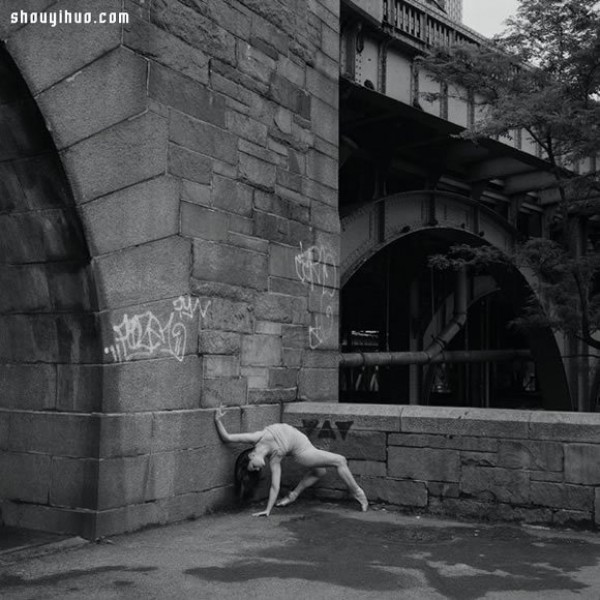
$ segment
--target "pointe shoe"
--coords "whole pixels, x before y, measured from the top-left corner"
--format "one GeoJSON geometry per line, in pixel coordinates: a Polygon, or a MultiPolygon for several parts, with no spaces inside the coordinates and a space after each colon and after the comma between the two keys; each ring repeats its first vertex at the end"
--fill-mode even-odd
{"type": "Polygon", "coordinates": [[[360,503],[362,512],[366,512],[368,509],[369,505],[368,500],[365,493],[362,489],[359,488],[359,489],[354,496],[355,499],[360,503]]]}
{"type": "Polygon", "coordinates": [[[292,503],[296,500],[298,496],[293,492],[289,492],[283,499],[276,503],[277,508],[278,507],[284,507],[292,503]]]}

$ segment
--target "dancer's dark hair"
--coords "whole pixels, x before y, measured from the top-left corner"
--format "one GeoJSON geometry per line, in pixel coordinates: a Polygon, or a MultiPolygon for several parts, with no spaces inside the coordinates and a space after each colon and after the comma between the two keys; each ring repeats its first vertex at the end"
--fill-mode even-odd
{"type": "Polygon", "coordinates": [[[234,472],[235,492],[238,502],[242,503],[247,502],[251,499],[260,480],[260,471],[248,471],[248,465],[250,461],[249,456],[253,449],[251,448],[243,451],[239,454],[236,460],[234,472]]]}

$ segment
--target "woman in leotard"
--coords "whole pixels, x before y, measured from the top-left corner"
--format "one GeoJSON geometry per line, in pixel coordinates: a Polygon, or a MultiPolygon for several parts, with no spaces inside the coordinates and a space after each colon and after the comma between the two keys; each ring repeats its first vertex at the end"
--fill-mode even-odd
{"type": "Polygon", "coordinates": [[[334,467],[346,485],[352,497],[358,501],[362,511],[368,510],[368,502],[365,493],[357,484],[348,467],[346,458],[341,455],[315,448],[306,435],[289,425],[280,423],[271,425],[262,430],[249,433],[229,434],[221,421],[225,412],[220,406],[215,413],[215,423],[221,439],[227,443],[251,443],[255,446],[247,455],[247,460],[244,466],[250,473],[259,471],[269,462],[271,473],[271,482],[266,510],[254,514],[254,516],[269,516],[274,506],[285,506],[295,501],[303,490],[315,484],[325,473],[326,467],[334,467]],[[310,469],[293,491],[277,503],[280,488],[281,476],[281,461],[284,456],[289,456],[297,463],[310,469]]]}

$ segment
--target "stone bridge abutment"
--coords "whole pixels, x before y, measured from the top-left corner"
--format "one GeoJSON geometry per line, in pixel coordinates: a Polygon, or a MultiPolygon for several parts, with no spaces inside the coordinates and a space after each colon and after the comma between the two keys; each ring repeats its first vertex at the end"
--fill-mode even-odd
{"type": "Polygon", "coordinates": [[[25,7],[11,0],[0,9],[2,91],[0,95],[1,250],[0,331],[0,506],[4,523],[95,537],[196,515],[229,501],[233,452],[217,439],[211,408],[222,404],[235,407],[228,416],[228,428],[259,427],[280,417],[281,403],[299,399],[324,399],[337,395],[337,322],[339,243],[337,203],[338,3],[324,0],[297,3],[211,0],[207,2],[87,0],[36,3],[35,11],[90,13],[92,23],[11,23],[11,15],[25,7]],[[99,12],[127,14],[127,23],[93,23],[99,12]]]}

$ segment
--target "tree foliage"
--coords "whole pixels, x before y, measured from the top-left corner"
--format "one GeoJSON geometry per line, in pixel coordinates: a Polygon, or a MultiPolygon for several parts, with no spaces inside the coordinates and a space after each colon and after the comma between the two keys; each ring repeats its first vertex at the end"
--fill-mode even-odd
{"type": "Polygon", "coordinates": [[[593,348],[600,350],[600,341],[592,335],[600,329],[600,293],[598,293],[597,278],[600,271],[600,256],[597,252],[574,257],[558,242],[544,238],[531,238],[519,246],[514,255],[508,255],[493,246],[472,246],[465,244],[458,244],[451,247],[448,253],[435,255],[430,258],[429,265],[436,269],[457,269],[465,267],[474,273],[486,273],[495,268],[505,269],[518,268],[533,275],[534,293],[521,313],[511,324],[522,329],[546,326],[580,338],[593,348]]]}
{"type": "Polygon", "coordinates": [[[600,4],[586,0],[521,0],[516,17],[508,20],[506,32],[494,38],[490,45],[463,44],[435,49],[423,62],[439,79],[457,84],[476,94],[485,116],[470,128],[469,135],[473,137],[495,137],[523,129],[540,145],[550,162],[557,166],[572,164],[578,160],[600,152],[600,106],[597,100],[600,96],[600,4]]]}
{"type": "MultiPolygon", "coordinates": [[[[539,281],[539,296],[550,310],[541,313],[537,301],[530,304],[523,322],[535,323],[540,321],[579,337],[598,350],[600,345],[594,335],[600,328],[600,291],[599,287],[600,259],[586,226],[597,221],[600,210],[600,4],[592,0],[521,0],[516,16],[508,21],[505,31],[486,45],[465,44],[435,49],[420,62],[441,81],[470,91],[479,105],[480,117],[463,135],[472,139],[514,135],[519,129],[538,143],[553,175],[558,193],[553,239],[529,239],[519,247],[511,261],[534,271],[539,281]],[[599,161],[588,161],[585,170],[575,166],[592,156],[599,161]]],[[[445,258],[435,257],[432,262],[437,267],[445,268],[464,263],[476,269],[497,259],[482,247],[471,248],[456,246],[445,258]]]]}

